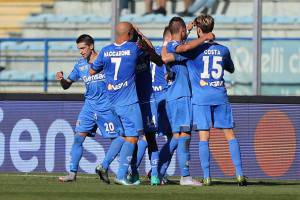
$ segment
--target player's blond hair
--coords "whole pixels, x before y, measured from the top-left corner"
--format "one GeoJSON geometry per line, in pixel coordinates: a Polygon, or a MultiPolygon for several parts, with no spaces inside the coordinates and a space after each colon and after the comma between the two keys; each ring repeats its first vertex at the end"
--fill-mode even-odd
{"type": "Polygon", "coordinates": [[[212,32],[212,31],[214,27],[214,18],[212,16],[203,14],[199,16],[195,19],[195,25],[202,30],[203,33],[207,33],[212,32]]]}

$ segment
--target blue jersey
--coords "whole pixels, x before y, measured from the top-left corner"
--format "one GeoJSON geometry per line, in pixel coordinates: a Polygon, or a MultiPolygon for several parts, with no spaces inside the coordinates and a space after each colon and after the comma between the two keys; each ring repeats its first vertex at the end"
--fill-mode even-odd
{"type": "MultiPolygon", "coordinates": [[[[152,82],[152,86],[154,93],[155,96],[161,95],[162,93],[166,92],[167,88],[167,81],[165,80],[165,76],[167,72],[166,70],[166,66],[165,65],[159,66],[158,67],[155,63],[151,62],[151,66],[152,82]]],[[[159,56],[161,53],[162,47],[158,46],[155,49],[156,52],[159,56]]]]}
{"type": "Polygon", "coordinates": [[[106,81],[109,98],[112,104],[118,106],[123,106],[132,104],[138,102],[138,99],[136,90],[135,77],[137,62],[139,57],[143,55],[143,52],[138,45],[134,42],[128,42],[130,41],[119,44],[112,44],[107,46],[102,49],[94,63],[92,67],[95,71],[101,71],[103,68],[106,76],[106,81]]]}
{"type": "MultiPolygon", "coordinates": [[[[170,63],[172,74],[173,72],[173,80],[168,83],[169,85],[167,93],[167,101],[174,100],[183,97],[190,97],[191,95],[189,77],[187,66],[187,63],[188,59],[182,56],[175,55],[175,62],[170,63]]],[[[167,52],[176,54],[176,47],[180,45],[182,43],[178,41],[170,41],[167,45],[167,52]]]]}
{"type": "Polygon", "coordinates": [[[97,74],[90,76],[89,73],[89,69],[91,68],[91,64],[87,62],[87,60],[83,58],[80,58],[74,67],[68,78],[69,79],[74,82],[79,80],[80,78],[84,81],[86,89],[85,96],[85,103],[95,109],[99,111],[102,111],[110,109],[111,105],[107,98],[107,94],[105,80],[105,76],[103,72],[103,71],[97,74]]]}
{"type": "Polygon", "coordinates": [[[227,47],[224,46],[217,43],[212,42],[201,45],[193,51],[198,56],[194,59],[189,61],[189,70],[192,89],[192,103],[199,105],[218,105],[223,104],[228,102],[227,92],[224,83],[224,70],[228,70],[230,72],[234,72],[234,65],[231,59],[230,53],[227,47]]]}
{"type": "Polygon", "coordinates": [[[138,99],[140,103],[144,103],[149,102],[152,100],[153,96],[152,82],[152,78],[150,68],[150,59],[149,55],[143,55],[138,58],[137,66],[136,71],[136,84],[138,99]]]}

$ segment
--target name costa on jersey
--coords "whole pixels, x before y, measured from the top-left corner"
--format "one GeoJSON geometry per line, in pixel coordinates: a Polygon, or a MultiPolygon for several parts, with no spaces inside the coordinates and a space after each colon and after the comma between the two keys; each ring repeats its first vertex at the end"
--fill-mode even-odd
{"type": "Polygon", "coordinates": [[[85,83],[88,84],[91,82],[100,81],[105,81],[105,75],[101,73],[96,74],[91,76],[83,76],[82,78],[85,83]]]}

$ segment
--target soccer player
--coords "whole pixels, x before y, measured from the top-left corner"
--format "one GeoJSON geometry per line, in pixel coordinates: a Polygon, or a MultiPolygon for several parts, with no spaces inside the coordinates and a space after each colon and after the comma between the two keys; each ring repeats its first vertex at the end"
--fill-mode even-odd
{"type": "MultiPolygon", "coordinates": [[[[180,185],[191,185],[200,186],[203,184],[191,178],[189,170],[189,164],[190,156],[189,151],[191,124],[191,102],[190,100],[191,96],[190,85],[187,67],[186,65],[187,59],[180,56],[176,56],[175,61],[169,63],[173,74],[172,78],[169,82],[169,86],[167,92],[166,102],[167,112],[173,132],[173,137],[178,138],[178,143],[177,152],[181,174],[180,185]]],[[[169,21],[169,26],[172,40],[166,44],[163,45],[162,54],[162,59],[167,63],[167,53],[181,53],[193,49],[205,41],[214,37],[213,34],[205,34],[204,36],[192,41],[185,43],[187,36],[187,29],[185,23],[181,17],[174,17],[169,21]]]]}
{"type": "MultiPolygon", "coordinates": [[[[195,130],[199,131],[199,153],[202,169],[204,173],[204,177],[203,181],[204,185],[211,185],[210,168],[210,158],[209,145],[210,129],[213,127],[223,130],[226,139],[227,139],[232,160],[235,167],[237,180],[239,186],[246,186],[247,182],[242,170],[242,165],[239,145],[233,131],[234,124],[231,107],[228,98],[226,89],[224,85],[224,70],[233,73],[234,71],[234,65],[231,59],[230,53],[227,47],[212,41],[210,41],[198,47],[195,51],[197,57],[193,60],[189,61],[189,69],[192,91],[193,123],[195,127],[195,130]]],[[[195,24],[197,27],[197,32],[199,38],[203,37],[203,35],[213,31],[214,25],[214,19],[208,15],[201,15],[195,19],[195,24]]]]}
{"type": "Polygon", "coordinates": [[[106,154],[106,159],[114,159],[118,152],[112,152],[111,148],[115,150],[117,146],[125,140],[121,137],[118,137],[123,131],[121,124],[116,114],[112,111],[110,103],[107,98],[107,93],[105,85],[105,76],[103,72],[92,76],[89,75],[89,71],[93,62],[96,58],[98,54],[94,49],[94,39],[89,35],[84,34],[84,35],[79,36],[76,42],[81,55],[81,57],[77,62],[67,79],[65,79],[62,71],[56,73],[56,78],[60,83],[63,89],[67,89],[71,87],[72,83],[81,79],[84,81],[86,89],[85,96],[85,101],[80,113],[76,124],[74,141],[71,152],[70,173],[66,176],[59,177],[59,180],[63,182],[75,181],[79,165],[79,162],[82,156],[83,150],[82,144],[87,136],[93,136],[98,126],[103,136],[104,137],[114,139],[109,150],[110,154],[106,154]]]}
{"type": "MultiPolygon", "coordinates": [[[[122,185],[130,185],[126,178],[129,166],[138,138],[143,132],[143,125],[141,112],[139,107],[135,81],[136,69],[138,58],[144,55],[144,50],[135,42],[130,41],[133,37],[136,30],[134,28],[130,22],[120,22],[116,28],[116,39],[114,43],[103,48],[95,61],[90,71],[90,74],[94,74],[103,69],[106,76],[106,81],[109,99],[113,106],[115,111],[121,120],[124,130],[124,135],[125,141],[122,146],[120,153],[120,163],[118,173],[115,182],[122,185]]],[[[155,51],[148,46],[149,41],[144,38],[143,35],[139,34],[142,45],[147,46],[150,59],[158,61],[159,57],[155,56],[155,51]]]]}
{"type": "MultiPolygon", "coordinates": [[[[158,66],[155,62],[150,62],[149,56],[140,57],[137,68],[136,82],[137,86],[137,92],[139,100],[142,113],[143,124],[144,128],[145,135],[142,139],[138,141],[138,145],[137,154],[134,158],[131,167],[132,172],[130,177],[132,182],[138,183],[138,172],[137,170],[142,160],[147,147],[151,165],[151,185],[159,185],[161,181],[159,177],[158,167],[159,159],[160,155],[158,151],[158,147],[156,141],[156,134],[163,135],[172,135],[171,132],[170,125],[167,118],[165,107],[165,95],[167,87],[167,83],[165,79],[166,71],[165,66],[161,62],[158,66]]],[[[158,55],[161,53],[161,47],[156,47],[155,50],[158,55]]],[[[168,28],[165,28],[164,35],[170,34],[168,28]]]]}

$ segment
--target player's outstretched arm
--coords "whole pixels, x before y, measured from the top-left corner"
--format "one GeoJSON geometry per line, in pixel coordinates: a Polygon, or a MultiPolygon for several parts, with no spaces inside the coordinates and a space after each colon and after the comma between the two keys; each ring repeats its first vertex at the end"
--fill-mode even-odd
{"type": "Polygon", "coordinates": [[[215,39],[215,35],[211,32],[209,33],[207,33],[203,34],[203,36],[199,38],[192,40],[184,44],[182,44],[176,47],[176,53],[183,53],[191,50],[195,48],[200,45],[206,41],[213,40],[215,39]]]}
{"type": "Polygon", "coordinates": [[[71,87],[69,86],[71,86],[73,82],[69,79],[64,79],[63,73],[64,72],[60,71],[56,73],[56,80],[60,81],[60,83],[61,87],[65,90],[69,88],[71,87]]]}

